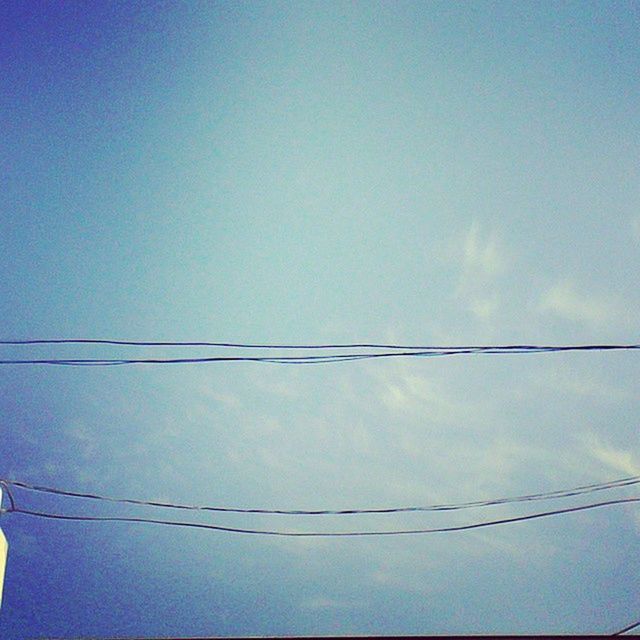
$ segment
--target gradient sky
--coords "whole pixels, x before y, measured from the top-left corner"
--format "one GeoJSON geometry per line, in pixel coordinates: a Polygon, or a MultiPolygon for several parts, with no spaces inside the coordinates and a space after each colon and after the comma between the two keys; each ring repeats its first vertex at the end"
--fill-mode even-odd
{"type": "MultiPolygon", "coordinates": [[[[393,341],[422,344],[638,342],[640,227],[640,11],[636,2],[571,2],[3,2],[0,6],[0,335],[3,339],[72,337],[257,342],[393,341]]],[[[265,508],[349,508],[473,500],[564,488],[640,474],[638,417],[640,357],[636,351],[357,362],[308,367],[249,364],[100,368],[0,367],[1,477],[117,496],[265,508]]],[[[640,512],[633,504],[471,532],[381,539],[274,539],[147,525],[52,522],[9,513],[0,522],[10,545],[0,623],[1,638],[297,634],[609,633],[640,618],[640,512]]],[[[524,514],[550,507],[540,503],[464,512],[305,520],[228,514],[202,520],[235,526],[308,529],[429,527],[524,514]]],[[[20,504],[68,513],[164,516],[150,509],[119,508],[17,492],[20,504]]],[[[122,354],[125,349],[4,347],[3,357],[122,354]]],[[[588,496],[552,506],[587,504],[588,496]]]]}

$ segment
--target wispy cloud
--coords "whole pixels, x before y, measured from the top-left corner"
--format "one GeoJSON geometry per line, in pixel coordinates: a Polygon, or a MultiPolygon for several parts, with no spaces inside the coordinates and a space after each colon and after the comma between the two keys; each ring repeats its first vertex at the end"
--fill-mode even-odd
{"type": "MultiPolygon", "coordinates": [[[[587,439],[585,444],[588,452],[592,457],[596,463],[604,464],[608,468],[621,475],[633,476],[640,475],[640,459],[631,449],[622,449],[610,445],[604,442],[596,434],[591,434],[587,439]]],[[[632,518],[636,527],[640,532],[640,515],[635,508],[628,512],[632,518]]]]}
{"type": "Polygon", "coordinates": [[[586,293],[579,292],[571,281],[565,280],[556,284],[542,294],[539,306],[540,312],[551,314],[568,321],[599,327],[620,317],[618,306],[614,302],[592,292],[586,293]]]}
{"type": "Polygon", "coordinates": [[[492,233],[483,239],[479,224],[474,221],[466,237],[464,245],[464,258],[465,266],[479,270],[489,276],[495,275],[502,271],[505,265],[505,260],[500,251],[498,241],[495,233],[492,233]]]}
{"type": "Polygon", "coordinates": [[[466,304],[468,309],[479,319],[488,319],[496,313],[499,305],[499,296],[496,286],[496,279],[506,270],[507,262],[504,250],[495,232],[485,232],[477,221],[474,220],[462,244],[462,254],[458,254],[457,258],[460,262],[460,273],[458,282],[455,292],[455,297],[466,304]]]}
{"type": "Polygon", "coordinates": [[[232,392],[228,389],[221,389],[216,386],[215,383],[204,377],[194,385],[194,390],[199,397],[212,401],[217,405],[221,405],[227,408],[237,410],[242,408],[242,403],[239,394],[232,392]]]}
{"type": "Polygon", "coordinates": [[[448,399],[446,391],[437,381],[419,375],[404,372],[393,376],[383,376],[380,382],[382,388],[379,396],[384,406],[392,412],[415,413],[420,413],[434,422],[452,422],[459,413],[457,405],[448,399]]]}
{"type": "Polygon", "coordinates": [[[596,435],[588,437],[587,446],[589,452],[593,458],[615,471],[630,475],[640,475],[640,458],[630,450],[617,448],[605,443],[596,435]]]}

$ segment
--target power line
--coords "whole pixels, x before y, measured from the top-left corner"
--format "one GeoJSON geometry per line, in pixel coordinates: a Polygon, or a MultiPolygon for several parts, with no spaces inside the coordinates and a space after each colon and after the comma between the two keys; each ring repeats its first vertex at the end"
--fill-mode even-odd
{"type": "Polygon", "coordinates": [[[345,343],[305,344],[242,343],[199,341],[144,341],[105,339],[65,338],[63,339],[35,339],[13,340],[0,340],[0,345],[35,345],[58,344],[93,344],[121,346],[166,347],[197,347],[275,349],[295,349],[299,350],[314,349],[380,348],[389,349],[422,350],[445,350],[456,349],[485,350],[489,349],[530,350],[552,349],[575,350],[602,350],[628,348],[640,348],[638,344],[598,344],[576,345],[542,345],[522,344],[500,345],[472,345],[460,346],[410,345],[383,343],[345,343]]]}
{"type": "Polygon", "coordinates": [[[225,532],[282,537],[363,537],[412,535],[463,531],[525,521],[588,510],[603,507],[640,502],[640,497],[633,497],[607,501],[569,508],[489,521],[454,526],[422,529],[396,530],[329,532],[320,532],[316,531],[308,532],[272,530],[264,529],[251,529],[199,523],[163,520],[147,518],[111,516],[78,516],[58,514],[24,509],[18,507],[10,512],[35,517],[71,521],[104,522],[121,522],[142,523],[213,530],[225,532]]]}
{"type": "MultiPolygon", "coordinates": [[[[104,339],[36,339],[14,340],[0,340],[0,345],[36,345],[69,344],[84,344],[124,346],[159,347],[204,347],[227,348],[256,349],[295,349],[299,350],[316,349],[339,349],[370,348],[432,350],[446,349],[449,347],[405,345],[382,343],[340,343],[318,344],[282,344],[248,343],[217,342],[201,341],[192,342],[188,341],[143,341],[104,339]]],[[[465,348],[476,348],[474,347],[461,347],[465,348]]],[[[522,345],[524,349],[527,345],[522,345]]]]}
{"type": "Polygon", "coordinates": [[[316,349],[345,349],[368,348],[415,350],[427,351],[432,350],[438,351],[459,350],[476,350],[481,351],[493,349],[510,350],[588,350],[639,349],[640,345],[632,344],[608,344],[562,345],[557,346],[522,344],[500,345],[435,346],[391,344],[387,343],[366,343],[288,344],[244,343],[199,341],[144,341],[109,339],[68,338],[60,339],[42,339],[0,340],[0,345],[42,345],[65,344],[87,344],[121,346],[162,347],[205,347],[228,348],[257,349],[295,349],[299,350],[316,349]]]}
{"type": "MultiPolygon", "coordinates": [[[[72,366],[115,366],[145,364],[187,364],[225,362],[256,362],[278,364],[318,364],[350,361],[367,359],[452,356],[457,355],[478,355],[483,354],[496,355],[583,351],[640,350],[640,344],[593,344],[591,345],[558,345],[554,346],[536,345],[494,345],[459,347],[436,347],[428,349],[390,345],[391,351],[340,353],[325,355],[269,356],[246,355],[238,356],[216,356],[184,358],[67,358],[1,359],[0,365],[49,365],[72,366]]],[[[255,348],[274,349],[303,349],[348,348],[346,345],[263,345],[255,348]]],[[[239,348],[248,348],[247,345],[227,343],[209,343],[239,348]]],[[[183,346],[197,343],[163,343],[163,346],[183,346]]],[[[138,346],[148,346],[153,343],[134,343],[138,346]]],[[[17,344],[16,341],[5,341],[0,344],[17,344]]],[[[19,344],[30,344],[34,342],[23,341],[19,344]]],[[[34,341],[38,343],[49,343],[49,341],[34,341]]],[[[116,342],[109,340],[108,345],[116,342]]]]}
{"type": "Polygon", "coordinates": [[[81,359],[56,359],[0,360],[0,365],[39,365],[86,366],[114,366],[140,364],[188,364],[222,362],[257,362],[277,364],[316,364],[378,358],[420,356],[424,357],[448,355],[454,355],[454,352],[438,352],[417,351],[413,352],[391,352],[367,354],[335,354],[323,356],[219,356],[192,358],[124,358],[102,359],[93,358],[81,359]]]}
{"type": "Polygon", "coordinates": [[[632,624],[617,631],[610,635],[614,636],[621,635],[635,628],[640,626],[640,621],[637,622],[632,624]]]}
{"type": "MultiPolygon", "coordinates": [[[[184,510],[237,513],[284,515],[347,515],[370,514],[386,514],[408,512],[450,511],[515,503],[572,497],[607,490],[640,484],[640,476],[633,476],[603,483],[599,483],[541,493],[466,502],[420,506],[387,507],[357,509],[319,510],[247,508],[193,505],[125,498],[117,498],[96,494],[71,491],[27,483],[14,480],[0,479],[0,485],[16,487],[30,491],[123,504],[127,504],[184,510]]],[[[8,492],[14,507],[12,495],[8,492]]]]}
{"type": "Polygon", "coordinates": [[[442,346],[430,345],[409,345],[386,343],[376,343],[358,342],[354,343],[294,344],[244,343],[201,341],[144,341],[109,339],[64,338],[62,339],[44,339],[0,340],[0,345],[11,346],[77,344],[153,347],[205,347],[251,349],[277,349],[298,350],[321,349],[356,349],[369,348],[432,351],[467,350],[476,351],[499,350],[535,351],[548,350],[599,350],[640,349],[640,344],[596,344],[574,345],[539,345],[529,344],[442,346]]]}

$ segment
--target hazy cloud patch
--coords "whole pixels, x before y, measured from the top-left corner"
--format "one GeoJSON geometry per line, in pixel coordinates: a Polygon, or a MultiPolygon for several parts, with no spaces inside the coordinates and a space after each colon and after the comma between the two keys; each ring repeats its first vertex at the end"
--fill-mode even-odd
{"type": "Polygon", "coordinates": [[[393,413],[401,413],[410,416],[419,417],[431,423],[440,424],[449,424],[472,420],[473,415],[477,415],[478,407],[470,404],[458,397],[454,397],[454,392],[444,383],[433,377],[428,377],[403,370],[402,368],[392,369],[388,368],[379,372],[376,377],[378,389],[375,394],[384,408],[393,413]]]}
{"type": "Polygon", "coordinates": [[[620,315],[618,306],[613,301],[602,298],[592,292],[588,293],[580,293],[572,282],[565,280],[556,284],[542,294],[539,305],[539,312],[554,315],[564,320],[599,327],[618,319],[620,315]]]}
{"type": "Polygon", "coordinates": [[[503,248],[496,232],[484,232],[478,222],[474,220],[462,244],[462,252],[456,255],[460,266],[460,272],[457,285],[454,293],[454,297],[465,304],[468,310],[479,319],[486,320],[495,315],[498,309],[500,300],[496,285],[496,280],[506,269],[508,262],[503,248]]]}
{"type": "Polygon", "coordinates": [[[492,276],[501,272],[505,266],[505,260],[502,254],[497,237],[495,233],[491,233],[483,239],[479,223],[474,221],[465,239],[464,246],[464,263],[465,267],[478,271],[487,276],[492,276]]]}
{"type": "Polygon", "coordinates": [[[196,384],[195,390],[201,398],[213,401],[213,402],[229,409],[242,409],[242,402],[238,393],[226,389],[222,389],[211,380],[204,379],[196,384]]]}
{"type": "Polygon", "coordinates": [[[620,449],[603,442],[599,437],[592,435],[587,442],[587,447],[591,456],[608,467],[621,473],[631,476],[640,475],[640,458],[630,450],[620,449]]]}

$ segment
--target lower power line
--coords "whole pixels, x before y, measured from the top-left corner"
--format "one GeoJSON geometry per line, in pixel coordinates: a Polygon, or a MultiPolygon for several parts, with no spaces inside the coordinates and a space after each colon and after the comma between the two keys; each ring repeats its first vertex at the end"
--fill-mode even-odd
{"type": "Polygon", "coordinates": [[[640,502],[640,497],[634,497],[613,500],[557,510],[536,513],[527,515],[482,522],[444,527],[419,529],[366,531],[326,532],[313,531],[309,532],[273,530],[263,529],[251,529],[208,524],[133,517],[105,516],[76,516],[36,511],[15,507],[5,512],[21,514],[42,518],[71,521],[102,522],[123,522],[142,523],[220,531],[234,533],[286,537],[362,537],[412,535],[452,532],[484,528],[589,510],[596,508],[640,502]]]}

